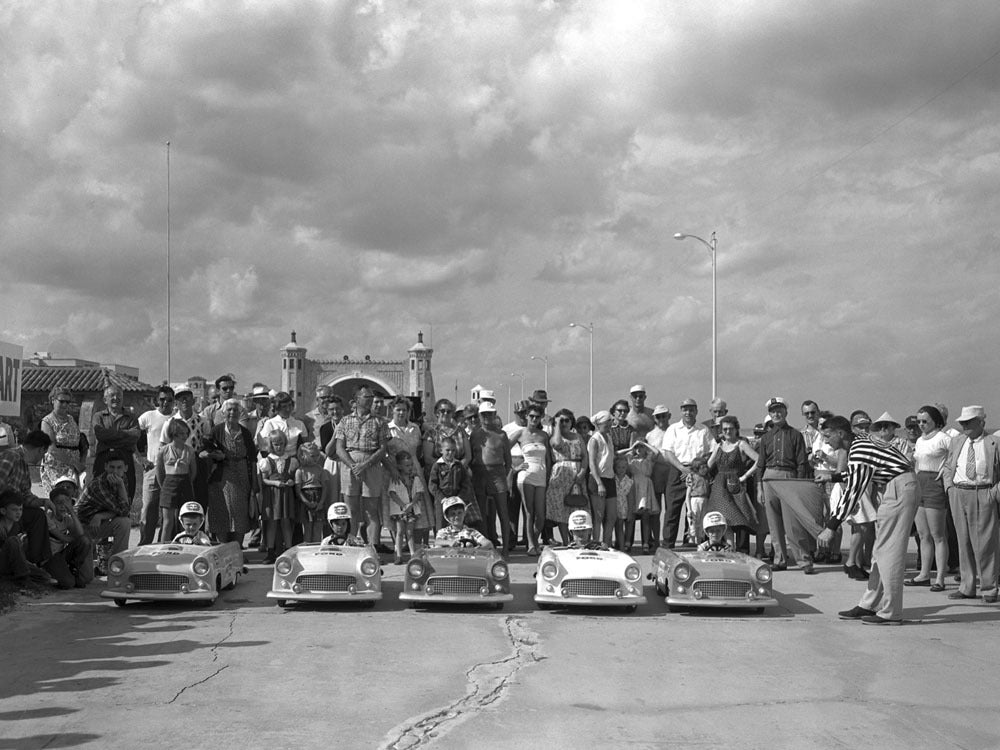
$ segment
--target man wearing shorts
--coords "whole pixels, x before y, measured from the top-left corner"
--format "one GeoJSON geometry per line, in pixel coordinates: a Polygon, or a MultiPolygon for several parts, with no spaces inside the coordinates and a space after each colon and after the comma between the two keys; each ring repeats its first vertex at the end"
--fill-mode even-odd
{"type": "Polygon", "coordinates": [[[368,542],[379,549],[382,523],[380,513],[381,498],[387,468],[383,464],[391,435],[386,421],[372,413],[373,391],[364,385],[356,390],[354,401],[355,405],[353,413],[344,416],[337,425],[334,432],[337,456],[342,465],[341,472],[341,490],[352,514],[352,528],[360,529],[363,522],[367,523],[368,542]]]}

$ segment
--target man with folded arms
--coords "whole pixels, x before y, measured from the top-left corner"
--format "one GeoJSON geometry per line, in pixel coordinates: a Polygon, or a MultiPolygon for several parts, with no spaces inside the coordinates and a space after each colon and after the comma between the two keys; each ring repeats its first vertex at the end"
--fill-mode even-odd
{"type": "MultiPolygon", "coordinates": [[[[876,521],[876,535],[872,556],[872,566],[866,589],[857,606],[838,614],[841,619],[858,620],[871,625],[900,625],[902,621],[902,603],[906,550],[919,499],[916,478],[909,461],[891,443],[900,424],[886,412],[872,424],[869,433],[855,437],[850,443],[851,424],[845,417],[835,416],[826,422],[829,432],[827,440],[835,451],[849,442],[847,486],[817,542],[821,549],[827,549],[835,531],[856,509],[864,490],[872,483],[882,487],[876,521]]],[[[843,477],[834,473],[832,481],[842,481],[843,477]]]]}
{"type": "MultiPolygon", "coordinates": [[[[784,398],[776,396],[767,401],[766,406],[773,427],[763,435],[757,450],[759,457],[757,464],[758,477],[762,483],[762,503],[765,509],[773,551],[773,569],[778,571],[787,570],[788,548],[785,531],[785,525],[780,498],[765,479],[810,478],[811,472],[804,438],[801,432],[787,424],[787,404],[784,398]]],[[[813,562],[809,559],[798,560],[805,570],[809,570],[813,562]]]]}
{"type": "Polygon", "coordinates": [[[976,575],[984,603],[995,603],[998,598],[998,572],[1000,568],[1000,544],[998,540],[998,501],[1000,497],[1000,438],[985,434],[985,410],[981,405],[965,406],[957,420],[965,434],[952,439],[942,473],[957,532],[961,578],[959,590],[949,595],[949,599],[976,599],[976,575]]]}

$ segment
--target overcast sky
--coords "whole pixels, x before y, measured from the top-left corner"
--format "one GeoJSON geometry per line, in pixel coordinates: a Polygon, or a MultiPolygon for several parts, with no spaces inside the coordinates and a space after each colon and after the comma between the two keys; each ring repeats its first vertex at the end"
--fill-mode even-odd
{"type": "Polygon", "coordinates": [[[172,380],[235,371],[242,389],[255,380],[278,385],[280,348],[293,328],[311,356],[401,358],[421,328],[435,349],[433,371],[439,397],[478,383],[498,389],[505,413],[507,383],[541,388],[546,355],[553,406],[587,410],[589,338],[569,322],[595,323],[595,408],[605,407],[637,381],[647,386],[650,404],[697,398],[706,417],[711,391],[711,265],[709,252],[696,240],[675,241],[674,232],[718,237],[719,391],[745,425],[761,420],[766,397],[815,398],[825,409],[890,411],[900,419],[924,402],[979,403],[1000,414],[997,301],[1000,122],[1000,3],[990,2],[467,2],[31,2],[0,4],[0,254],[0,338],[36,350],[136,365],[146,382],[160,382],[166,374],[167,147],[171,141],[172,380]]]}

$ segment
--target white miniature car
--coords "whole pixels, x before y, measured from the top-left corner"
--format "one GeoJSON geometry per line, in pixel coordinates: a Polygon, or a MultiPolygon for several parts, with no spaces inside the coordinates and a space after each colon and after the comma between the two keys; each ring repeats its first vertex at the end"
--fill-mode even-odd
{"type": "Polygon", "coordinates": [[[640,567],[632,557],[620,551],[594,548],[548,547],[543,550],[538,560],[535,601],[541,610],[557,606],[598,606],[621,607],[633,612],[638,605],[646,603],[642,584],[640,567]]]}
{"type": "Polygon", "coordinates": [[[771,567],[759,560],[742,553],[727,551],[718,552],[690,550],[682,551],[660,547],[653,557],[650,576],[658,594],[664,595],[670,612],[689,607],[742,608],[763,612],[764,608],[779,605],[773,596],[771,567]]]}
{"type": "Polygon", "coordinates": [[[272,586],[266,597],[276,600],[277,605],[283,607],[292,601],[326,602],[361,601],[371,608],[382,597],[381,584],[382,573],[376,551],[370,546],[345,546],[304,543],[283,552],[275,562],[272,586]]]}

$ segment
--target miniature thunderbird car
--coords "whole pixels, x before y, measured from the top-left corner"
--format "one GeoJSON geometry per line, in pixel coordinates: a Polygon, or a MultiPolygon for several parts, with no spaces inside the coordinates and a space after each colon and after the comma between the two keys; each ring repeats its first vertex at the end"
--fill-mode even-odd
{"type": "Polygon", "coordinates": [[[404,586],[399,600],[410,602],[410,606],[443,603],[476,604],[493,604],[500,610],[504,603],[513,599],[510,589],[510,578],[507,564],[497,550],[465,546],[425,548],[409,561],[406,567],[404,586]]]}
{"type": "Polygon", "coordinates": [[[155,601],[199,601],[210,606],[219,595],[220,590],[234,588],[243,570],[243,552],[237,542],[206,546],[170,543],[146,545],[116,554],[109,559],[107,588],[101,592],[101,597],[113,599],[118,606],[124,606],[128,599],[155,601]]]}
{"type": "Polygon", "coordinates": [[[328,602],[341,601],[360,601],[371,607],[382,598],[381,583],[382,574],[377,553],[372,546],[342,546],[305,543],[285,551],[277,559],[274,568],[272,588],[267,597],[276,600],[277,605],[283,607],[290,601],[328,602]]]}
{"type": "Polygon", "coordinates": [[[686,607],[712,607],[751,608],[760,614],[766,607],[778,605],[772,594],[772,571],[768,565],[746,554],[735,552],[716,552],[689,550],[681,551],[660,547],[653,557],[650,577],[658,594],[666,596],[666,602],[671,612],[686,607]]]}
{"type": "Polygon", "coordinates": [[[620,551],[565,547],[546,547],[539,556],[536,578],[536,593],[533,599],[541,610],[556,606],[598,606],[623,607],[630,612],[646,602],[639,566],[632,557],[620,551]]]}

